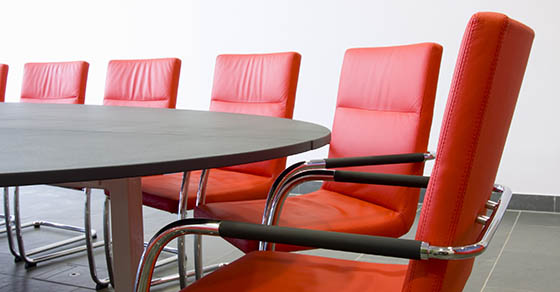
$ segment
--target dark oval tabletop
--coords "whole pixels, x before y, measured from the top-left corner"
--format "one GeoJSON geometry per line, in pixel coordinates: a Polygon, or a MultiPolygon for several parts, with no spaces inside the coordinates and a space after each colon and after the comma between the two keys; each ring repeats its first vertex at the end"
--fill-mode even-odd
{"type": "Polygon", "coordinates": [[[325,127],[302,121],[247,115],[202,111],[84,105],[5,103],[0,103],[0,186],[7,186],[72,182],[142,176],[228,166],[282,157],[318,148],[330,142],[330,131],[325,127]]]}

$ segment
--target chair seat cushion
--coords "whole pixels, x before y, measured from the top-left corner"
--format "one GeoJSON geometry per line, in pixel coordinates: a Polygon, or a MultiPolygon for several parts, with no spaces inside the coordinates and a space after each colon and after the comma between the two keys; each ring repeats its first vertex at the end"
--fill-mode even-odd
{"type": "MultiPolygon", "coordinates": [[[[364,201],[327,190],[321,189],[308,194],[290,197],[286,199],[280,219],[279,225],[293,227],[363,234],[398,237],[408,232],[408,227],[402,220],[398,213],[389,209],[364,201]]],[[[265,200],[254,200],[250,201],[207,204],[196,208],[193,215],[197,218],[208,218],[256,223],[261,223],[265,200]]],[[[255,251],[258,247],[258,243],[253,241],[225,238],[244,252],[255,251]]],[[[276,250],[288,251],[299,250],[307,248],[276,244],[276,250]]]]}
{"type": "MultiPolygon", "coordinates": [[[[246,200],[251,200],[265,198],[274,178],[249,174],[240,172],[217,169],[212,169],[209,176],[206,194],[206,203],[215,202],[246,200]]],[[[182,173],[171,174],[143,177],[142,180],[143,204],[148,206],[173,213],[178,213],[179,193],[182,180],[182,173]]],[[[195,206],[196,197],[201,171],[192,171],[190,177],[188,191],[188,197],[187,206],[190,210],[195,206]]]]}
{"type": "Polygon", "coordinates": [[[182,290],[182,292],[199,291],[288,291],[292,292],[299,291],[382,291],[386,292],[395,291],[401,291],[407,267],[407,265],[369,263],[280,252],[273,252],[268,251],[249,253],[238,260],[208,275],[182,290]]]}

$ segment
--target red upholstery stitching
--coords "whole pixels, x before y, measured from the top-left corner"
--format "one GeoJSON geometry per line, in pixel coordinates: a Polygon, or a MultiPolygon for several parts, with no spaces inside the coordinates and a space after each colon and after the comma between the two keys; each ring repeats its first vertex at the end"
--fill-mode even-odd
{"type": "MultiPolygon", "coordinates": [[[[450,95],[452,99],[448,109],[448,114],[444,122],[445,127],[442,130],[439,140],[440,146],[437,151],[442,154],[436,156],[435,165],[431,177],[436,179],[431,180],[428,189],[431,193],[432,189],[431,185],[437,185],[439,179],[440,161],[442,156],[444,156],[446,142],[448,138],[448,134],[450,125],[448,121],[451,120],[455,108],[457,91],[462,83],[463,73],[465,69],[466,60],[469,55],[468,53],[472,45],[471,41],[473,32],[475,30],[478,23],[478,18],[473,18],[471,21],[470,29],[467,34],[466,44],[469,46],[465,48],[464,53],[458,61],[455,74],[456,80],[451,91],[450,95]]],[[[428,208],[421,211],[426,214],[427,214],[431,208],[432,204],[432,196],[426,195],[425,197],[428,201],[423,204],[422,208],[428,208]]],[[[421,224],[417,227],[420,232],[416,237],[424,237],[426,228],[425,228],[427,220],[422,220],[421,224]]],[[[410,274],[410,280],[414,279],[418,271],[418,266],[413,264],[410,274]]],[[[442,285],[441,280],[440,283],[433,282],[432,291],[436,291],[437,287],[442,285]]],[[[409,285],[407,290],[411,292],[411,285],[409,285]]]]}
{"type": "MultiPolygon", "coordinates": [[[[464,179],[461,184],[459,193],[461,196],[456,207],[463,207],[464,197],[466,193],[466,187],[472,171],[472,165],[474,161],[474,156],[473,154],[479,143],[482,126],[482,122],[486,115],[491,90],[496,71],[498,61],[505,33],[508,26],[508,18],[505,18],[500,33],[498,43],[496,48],[491,66],[490,75],[486,83],[486,87],[484,93],[484,98],[477,115],[475,131],[473,135],[472,141],[468,156],[469,160],[466,169],[467,170],[464,175],[464,179]]],[[[448,241],[454,237],[458,223],[456,219],[459,215],[458,212],[453,212],[454,216],[452,219],[453,224],[451,226],[448,241]]],[[[462,210],[459,208],[455,210],[462,210]]]]}
{"type": "MultiPolygon", "coordinates": [[[[447,243],[451,244],[451,240],[454,238],[457,231],[458,221],[457,219],[460,215],[465,198],[468,181],[472,173],[472,165],[474,162],[476,148],[479,144],[482,127],[482,123],[487,113],[487,108],[500,54],[503,42],[509,23],[509,18],[505,18],[500,31],[499,38],[490,70],[490,74],[485,85],[484,96],[475,120],[475,131],[473,132],[472,141],[467,155],[468,161],[460,181],[461,183],[457,195],[459,199],[456,202],[450,227],[446,241],[447,243]]],[[[441,278],[433,282],[432,291],[440,291],[443,285],[443,279],[441,278]]],[[[472,35],[471,33],[476,30],[479,23],[479,19],[474,19],[472,28],[469,35],[469,42],[472,35]]],[[[450,116],[452,112],[451,109],[454,109],[455,99],[450,107],[450,116]]],[[[447,138],[447,126],[446,126],[444,138],[447,138]]],[[[469,46],[466,50],[465,55],[468,55],[469,46]]],[[[454,92],[461,86],[459,86],[454,87],[454,92]]],[[[461,67],[461,76],[464,69],[464,67],[461,67]]],[[[414,268],[412,275],[417,271],[414,268]]],[[[430,208],[430,204],[428,202],[428,208],[430,208]]],[[[442,143],[446,141],[443,139],[442,143]]]]}

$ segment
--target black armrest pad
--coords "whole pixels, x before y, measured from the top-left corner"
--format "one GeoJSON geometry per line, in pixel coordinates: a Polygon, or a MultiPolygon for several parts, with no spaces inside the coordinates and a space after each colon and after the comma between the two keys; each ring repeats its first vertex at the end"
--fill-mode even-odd
{"type": "Polygon", "coordinates": [[[414,187],[423,188],[427,187],[429,181],[429,177],[424,176],[402,175],[393,174],[371,173],[351,171],[345,171],[337,170],[334,174],[334,181],[339,182],[349,182],[369,184],[373,184],[388,185],[397,186],[414,187]]]}
{"type": "Polygon", "coordinates": [[[264,241],[278,243],[297,245],[354,252],[412,259],[420,259],[421,241],[355,234],[293,228],[227,221],[221,221],[219,229],[220,236],[225,237],[264,241]]]}
{"type": "Polygon", "coordinates": [[[425,153],[410,153],[408,154],[399,154],[391,155],[371,156],[353,157],[339,158],[331,158],[325,159],[325,167],[328,168],[349,167],[358,166],[376,165],[389,164],[410,163],[417,162],[423,162],[425,159],[425,153]]]}

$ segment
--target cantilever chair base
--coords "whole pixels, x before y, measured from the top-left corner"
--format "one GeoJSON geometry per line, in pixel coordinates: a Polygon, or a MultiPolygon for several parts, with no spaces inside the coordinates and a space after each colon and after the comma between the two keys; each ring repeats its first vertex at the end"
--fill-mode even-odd
{"type": "Polygon", "coordinates": [[[4,199],[5,221],[7,226],[6,230],[9,248],[14,257],[16,262],[24,260],[26,269],[34,267],[41,262],[72,254],[86,250],[90,267],[90,272],[98,290],[108,287],[109,280],[101,280],[97,277],[93,255],[93,249],[105,245],[105,241],[98,241],[93,244],[93,240],[97,238],[97,234],[95,230],[91,229],[90,212],[90,199],[91,193],[89,189],[85,192],[86,197],[85,214],[84,220],[85,226],[81,227],[47,221],[34,221],[23,224],[21,222],[19,198],[19,187],[16,186],[14,192],[14,219],[12,224],[8,218],[11,218],[9,206],[9,188],[4,188],[4,199]],[[22,232],[23,228],[31,226],[38,228],[42,226],[57,229],[81,233],[84,234],[43,246],[30,250],[25,249],[22,232]],[[48,253],[47,252],[61,247],[81,241],[85,239],[85,245],[78,246],[48,253]],[[13,239],[12,228],[15,229],[16,239],[16,244],[14,244],[13,239]],[[17,252],[15,246],[17,244],[17,252]]]}

